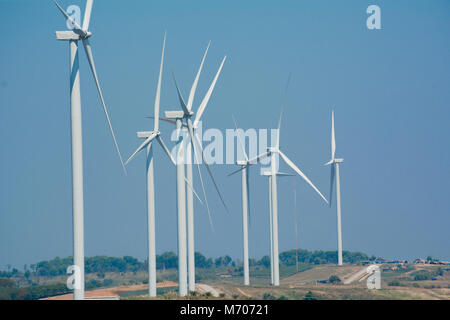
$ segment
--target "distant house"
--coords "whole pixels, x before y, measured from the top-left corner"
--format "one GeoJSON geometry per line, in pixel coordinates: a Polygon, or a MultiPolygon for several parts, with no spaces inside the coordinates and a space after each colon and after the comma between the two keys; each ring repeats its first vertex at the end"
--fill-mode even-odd
{"type": "Polygon", "coordinates": [[[415,259],[413,263],[416,264],[425,264],[428,262],[424,259],[420,258],[419,259],[415,259]]]}

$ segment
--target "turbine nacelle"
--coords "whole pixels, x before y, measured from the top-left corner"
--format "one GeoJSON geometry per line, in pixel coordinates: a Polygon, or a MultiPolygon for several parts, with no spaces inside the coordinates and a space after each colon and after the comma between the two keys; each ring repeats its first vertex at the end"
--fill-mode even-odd
{"type": "Polygon", "coordinates": [[[337,163],[341,163],[345,160],[342,158],[335,158],[337,159],[333,159],[328,162],[324,164],[324,166],[331,165],[337,163]]]}
{"type": "Polygon", "coordinates": [[[165,111],[165,117],[168,119],[183,119],[185,117],[186,113],[182,110],[177,110],[173,111],[165,111]]]}
{"type": "Polygon", "coordinates": [[[66,41],[68,41],[72,40],[77,41],[81,39],[80,36],[72,31],[55,31],[57,40],[66,41]]]}
{"type": "Polygon", "coordinates": [[[158,136],[160,135],[160,131],[143,131],[141,132],[137,132],[137,137],[140,139],[146,139],[151,136],[156,135],[154,136],[158,136]]]}
{"type": "Polygon", "coordinates": [[[79,30],[74,30],[72,31],[55,31],[57,40],[66,41],[74,40],[75,41],[82,40],[86,40],[93,35],[90,31],[84,34],[79,30]]]}

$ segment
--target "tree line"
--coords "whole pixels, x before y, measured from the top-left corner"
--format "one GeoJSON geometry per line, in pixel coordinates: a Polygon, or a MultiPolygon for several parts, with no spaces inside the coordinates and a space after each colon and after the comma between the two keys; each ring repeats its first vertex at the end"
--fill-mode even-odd
{"type": "MultiPolygon", "coordinates": [[[[61,258],[57,257],[51,260],[42,261],[29,266],[25,265],[23,272],[9,266],[7,271],[0,271],[0,300],[10,299],[19,300],[31,300],[69,293],[65,283],[47,284],[40,284],[33,281],[32,278],[62,276],[67,275],[67,267],[73,264],[73,257],[61,258]],[[28,286],[23,285],[25,279],[28,286]]],[[[95,256],[85,258],[85,274],[97,274],[97,279],[92,279],[86,283],[86,289],[108,286],[112,284],[112,280],[105,277],[105,273],[116,272],[122,273],[129,272],[147,271],[147,261],[140,261],[132,256],[117,257],[95,256]]],[[[310,264],[318,264],[337,263],[337,251],[326,251],[290,250],[280,253],[280,263],[287,266],[295,265],[297,256],[299,263],[310,264]]],[[[195,258],[196,268],[212,268],[235,267],[242,270],[242,261],[234,260],[227,255],[216,258],[208,258],[199,252],[195,252],[195,258]]],[[[178,255],[173,252],[166,252],[156,256],[156,264],[158,270],[178,268],[178,255]]],[[[365,253],[343,251],[343,258],[345,263],[356,263],[368,260],[380,259],[373,256],[369,258],[365,253]]],[[[249,263],[251,267],[260,266],[266,268],[270,267],[270,257],[266,255],[259,259],[250,259],[249,263]]]]}
{"type": "MultiPolygon", "coordinates": [[[[147,260],[142,262],[135,258],[130,256],[119,257],[97,256],[85,258],[85,274],[93,273],[102,274],[109,272],[134,272],[147,270],[147,260]]],[[[28,279],[31,275],[49,277],[67,275],[67,267],[73,264],[73,257],[61,258],[57,257],[51,260],[43,261],[31,265],[29,270],[26,266],[24,272],[18,270],[14,268],[12,271],[0,271],[0,278],[9,278],[17,276],[23,276],[28,279]]],[[[320,264],[337,263],[337,251],[310,251],[301,249],[297,251],[293,250],[285,251],[280,254],[280,263],[289,266],[296,264],[296,257],[298,257],[298,262],[309,264],[320,264]]],[[[241,265],[240,261],[233,260],[230,256],[226,255],[215,259],[211,258],[207,258],[199,252],[195,252],[195,263],[197,268],[204,268],[234,266],[241,265]]],[[[156,256],[156,265],[157,269],[170,269],[178,267],[178,257],[176,253],[172,252],[167,252],[156,256]]],[[[375,257],[369,258],[365,253],[357,252],[343,251],[343,259],[345,263],[356,263],[375,259],[375,257]]],[[[258,260],[251,258],[249,262],[250,266],[254,266],[258,265],[267,267],[271,264],[269,256],[265,256],[258,260]]]]}

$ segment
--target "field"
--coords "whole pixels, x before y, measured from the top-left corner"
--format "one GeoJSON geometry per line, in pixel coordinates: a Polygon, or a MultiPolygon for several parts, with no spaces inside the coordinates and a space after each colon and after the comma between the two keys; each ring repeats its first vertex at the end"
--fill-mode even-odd
{"type": "MultiPolygon", "coordinates": [[[[387,265],[380,265],[381,269],[386,269],[382,273],[382,288],[378,290],[367,290],[365,278],[347,285],[340,283],[333,284],[329,283],[319,284],[315,281],[328,280],[333,274],[344,280],[364,267],[357,265],[347,265],[340,267],[334,265],[304,266],[304,271],[296,273],[295,266],[281,269],[282,280],[279,287],[272,287],[269,283],[269,269],[255,271],[256,277],[251,277],[251,286],[243,286],[241,277],[223,277],[218,276],[203,280],[202,283],[214,288],[221,296],[215,298],[212,294],[198,293],[194,296],[188,297],[188,299],[289,299],[299,300],[308,299],[326,300],[330,299],[337,300],[391,300],[395,299],[404,300],[450,300],[450,269],[437,266],[408,264],[394,270],[387,270],[393,266],[387,265]],[[424,271],[434,274],[443,273],[432,280],[414,280],[414,275],[424,271]]],[[[171,292],[155,299],[179,299],[175,293],[171,292]]],[[[127,299],[150,299],[144,294],[133,296],[128,295],[127,299]]]]}
{"type": "MultiPolygon", "coordinates": [[[[450,266],[434,261],[422,264],[418,264],[402,262],[378,264],[381,272],[381,290],[368,290],[366,282],[368,274],[364,272],[367,266],[362,266],[368,261],[359,261],[338,266],[325,260],[333,260],[332,253],[324,252],[308,253],[310,258],[295,266],[295,260],[290,259],[292,252],[288,251],[279,255],[284,259],[280,266],[280,286],[274,287],[270,285],[270,260],[263,258],[250,266],[250,286],[244,286],[242,266],[228,257],[218,257],[212,264],[212,259],[198,259],[199,265],[196,269],[196,290],[184,299],[275,299],[318,300],[323,299],[348,300],[403,299],[441,299],[450,300],[450,266]]],[[[86,299],[148,299],[147,273],[145,264],[131,257],[118,258],[110,257],[93,257],[87,259],[87,265],[91,271],[86,274],[86,299]]],[[[2,273],[9,278],[0,279],[0,299],[40,299],[61,300],[73,298],[66,286],[67,275],[65,275],[66,265],[71,263],[70,258],[56,259],[39,263],[40,272],[27,273],[2,273]]],[[[175,263],[177,256],[171,252],[160,256],[160,265],[165,267],[157,269],[158,296],[151,299],[181,299],[178,295],[178,275],[175,263]]],[[[363,255],[355,253],[350,257],[364,259],[363,255]]]]}

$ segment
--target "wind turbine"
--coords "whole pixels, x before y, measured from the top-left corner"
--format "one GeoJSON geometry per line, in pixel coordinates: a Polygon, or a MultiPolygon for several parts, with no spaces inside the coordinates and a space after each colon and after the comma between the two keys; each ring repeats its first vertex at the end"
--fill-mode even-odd
{"type": "Polygon", "coordinates": [[[155,138],[174,165],[175,161],[165,143],[164,143],[159,130],[159,116],[160,102],[161,86],[163,69],[165,49],[166,35],[164,35],[162,54],[155,101],[154,108],[154,127],[153,131],[139,132],[137,134],[138,138],[145,140],[130,157],[127,161],[126,165],[142,150],[146,149],[147,160],[146,163],[147,190],[148,229],[148,244],[149,292],[149,296],[156,296],[156,257],[155,234],[155,204],[154,171],[153,142],[155,138]]]}
{"type": "Polygon", "coordinates": [[[84,215],[83,192],[83,171],[82,148],[82,128],[81,105],[79,65],[78,45],[78,41],[81,40],[83,44],[96,85],[109,128],[114,142],[115,147],[125,173],[126,171],[110,120],[99,82],[95,66],[91,45],[88,39],[93,35],[89,30],[89,26],[93,3],[93,0],[87,0],[82,27],[55,1],[57,7],[68,21],[73,27],[73,31],[56,31],[57,40],[65,41],[69,41],[70,51],[70,93],[71,115],[72,162],[73,208],[74,261],[75,269],[79,276],[79,284],[75,285],[74,294],[74,300],[84,300],[84,215]]]}
{"type": "Polygon", "coordinates": [[[345,160],[341,158],[335,158],[336,144],[335,138],[334,117],[334,111],[332,111],[332,118],[331,141],[331,160],[324,165],[331,165],[330,188],[330,206],[331,208],[334,180],[336,174],[336,192],[337,216],[337,221],[338,243],[338,265],[342,266],[343,262],[342,255],[342,240],[341,217],[341,209],[340,188],[340,184],[339,163],[341,163],[345,160]]]}
{"type": "Polygon", "coordinates": [[[243,232],[243,255],[244,277],[244,285],[249,285],[249,270],[248,237],[248,226],[250,218],[250,212],[249,199],[250,195],[249,178],[249,168],[250,166],[258,163],[265,157],[266,153],[260,155],[253,159],[249,159],[245,150],[244,142],[242,141],[238,131],[236,120],[233,115],[233,120],[234,122],[238,140],[242,150],[244,158],[244,160],[239,160],[235,163],[241,167],[227,176],[231,176],[239,172],[242,172],[242,210],[243,232]]]}
{"type": "Polygon", "coordinates": [[[183,145],[188,141],[182,138],[178,144],[177,155],[177,169],[178,211],[178,244],[179,257],[180,295],[183,296],[187,294],[187,289],[185,285],[187,281],[186,262],[186,205],[184,183],[184,164],[186,164],[187,177],[186,181],[190,187],[187,190],[187,207],[188,211],[187,222],[187,229],[188,233],[187,240],[187,253],[189,272],[189,291],[195,291],[195,262],[194,229],[193,185],[192,164],[192,154],[194,155],[205,201],[209,217],[211,228],[213,228],[211,215],[201,172],[197,151],[201,153],[203,162],[225,209],[228,210],[207,162],[205,161],[202,146],[196,130],[207,105],[211,97],[217,81],[227,57],[224,57],[216,74],[208,90],[199,106],[196,115],[192,110],[193,103],[199,79],[210,45],[209,43],[204,54],[198,71],[191,88],[187,105],[178,86],[175,76],[173,76],[180,104],[182,110],[172,111],[166,111],[166,120],[175,121],[177,130],[182,130],[187,127],[190,140],[185,153],[183,145]],[[195,114],[194,122],[191,121],[195,114]]]}
{"type": "Polygon", "coordinates": [[[271,156],[271,167],[270,171],[266,171],[265,175],[269,176],[270,204],[269,212],[271,213],[271,231],[272,239],[271,243],[273,259],[273,286],[279,286],[279,260],[278,237],[278,212],[277,189],[277,176],[280,175],[277,166],[277,155],[281,156],[285,163],[290,167],[309,185],[313,188],[326,203],[329,203],[322,194],[303,172],[279,149],[280,141],[280,131],[283,112],[283,105],[282,105],[278,128],[277,137],[275,146],[268,148],[265,156],[271,156]]]}

